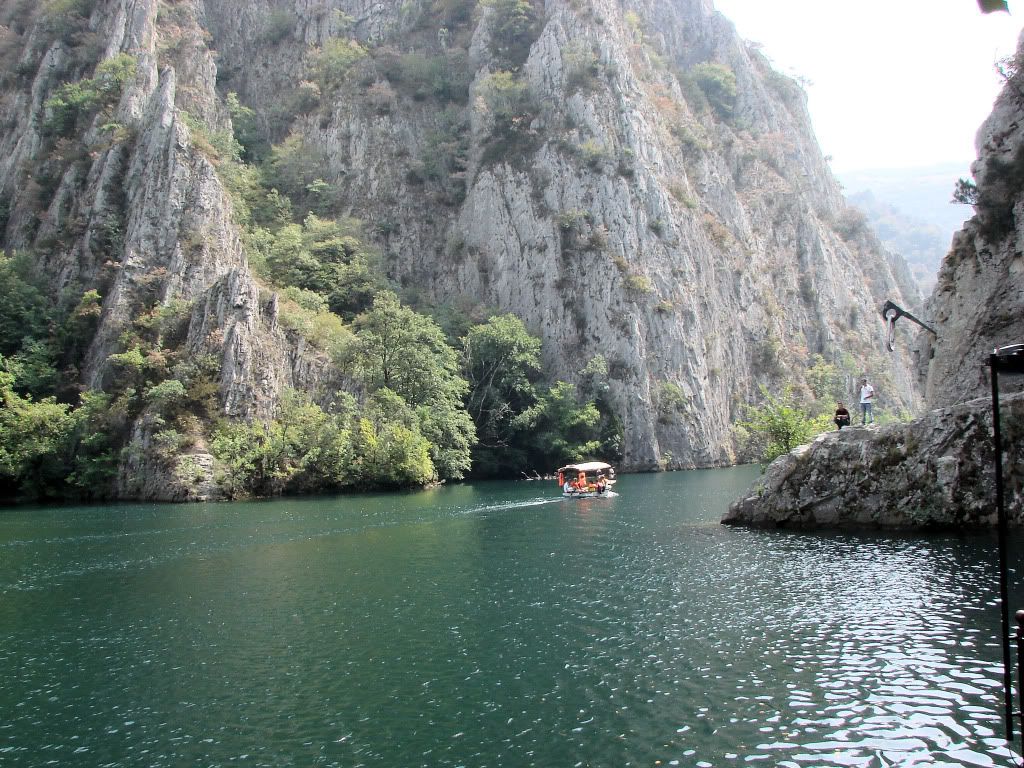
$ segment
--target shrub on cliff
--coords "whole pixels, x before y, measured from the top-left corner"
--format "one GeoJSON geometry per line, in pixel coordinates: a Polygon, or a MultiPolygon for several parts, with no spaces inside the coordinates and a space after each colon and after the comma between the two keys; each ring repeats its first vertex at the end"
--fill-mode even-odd
{"type": "Polygon", "coordinates": [[[731,117],[735,107],[737,92],[736,77],[730,68],[722,64],[711,62],[706,62],[697,65],[690,71],[689,75],[714,109],[724,119],[731,117]]]}
{"type": "Polygon", "coordinates": [[[69,136],[81,120],[102,108],[109,107],[118,100],[126,83],[135,77],[136,61],[132,55],[121,53],[99,64],[94,77],[64,84],[44,104],[47,113],[44,123],[44,131],[59,136],[69,136]]]}

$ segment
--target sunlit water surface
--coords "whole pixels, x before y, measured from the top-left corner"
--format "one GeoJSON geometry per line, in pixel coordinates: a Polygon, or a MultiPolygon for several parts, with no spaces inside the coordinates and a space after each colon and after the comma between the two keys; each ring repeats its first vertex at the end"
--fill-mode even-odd
{"type": "Polygon", "coordinates": [[[717,519],[757,475],[754,468],[621,477],[617,498],[562,500],[553,482],[481,483],[412,494],[351,496],[230,505],[132,506],[0,511],[0,765],[9,766],[560,766],[985,766],[1013,764],[1003,738],[993,536],[898,536],[754,531],[721,527],[717,519]]]}

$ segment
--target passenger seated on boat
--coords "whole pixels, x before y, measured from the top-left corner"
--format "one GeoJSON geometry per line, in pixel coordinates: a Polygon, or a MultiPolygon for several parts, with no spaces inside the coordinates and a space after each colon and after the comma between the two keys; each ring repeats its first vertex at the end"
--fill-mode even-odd
{"type": "Polygon", "coordinates": [[[596,489],[598,493],[602,493],[606,490],[607,486],[606,480],[603,474],[599,473],[597,477],[596,485],[596,489]]]}
{"type": "Polygon", "coordinates": [[[573,486],[572,481],[566,480],[563,486],[563,491],[566,493],[572,493],[574,489],[573,490],[573,486]]]}

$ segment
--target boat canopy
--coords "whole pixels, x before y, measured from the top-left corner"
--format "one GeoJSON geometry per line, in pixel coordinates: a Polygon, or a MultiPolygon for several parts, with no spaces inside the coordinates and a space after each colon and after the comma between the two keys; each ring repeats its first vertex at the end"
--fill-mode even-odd
{"type": "Polygon", "coordinates": [[[567,465],[559,469],[558,472],[593,472],[610,470],[612,466],[604,462],[594,461],[567,465]]]}

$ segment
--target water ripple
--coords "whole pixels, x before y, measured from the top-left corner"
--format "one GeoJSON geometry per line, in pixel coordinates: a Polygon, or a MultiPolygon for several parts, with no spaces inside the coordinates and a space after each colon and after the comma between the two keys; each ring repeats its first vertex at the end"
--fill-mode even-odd
{"type": "Polygon", "coordinates": [[[622,478],[619,498],[564,501],[523,483],[455,487],[425,494],[211,507],[46,512],[35,522],[24,516],[0,516],[0,668],[0,759],[3,766],[67,765],[438,766],[819,766],[1010,765],[1014,757],[1000,737],[1001,692],[990,540],[986,537],[823,536],[726,529],[717,525],[716,497],[723,506],[738,491],[714,486],[727,472],[622,478]]]}

